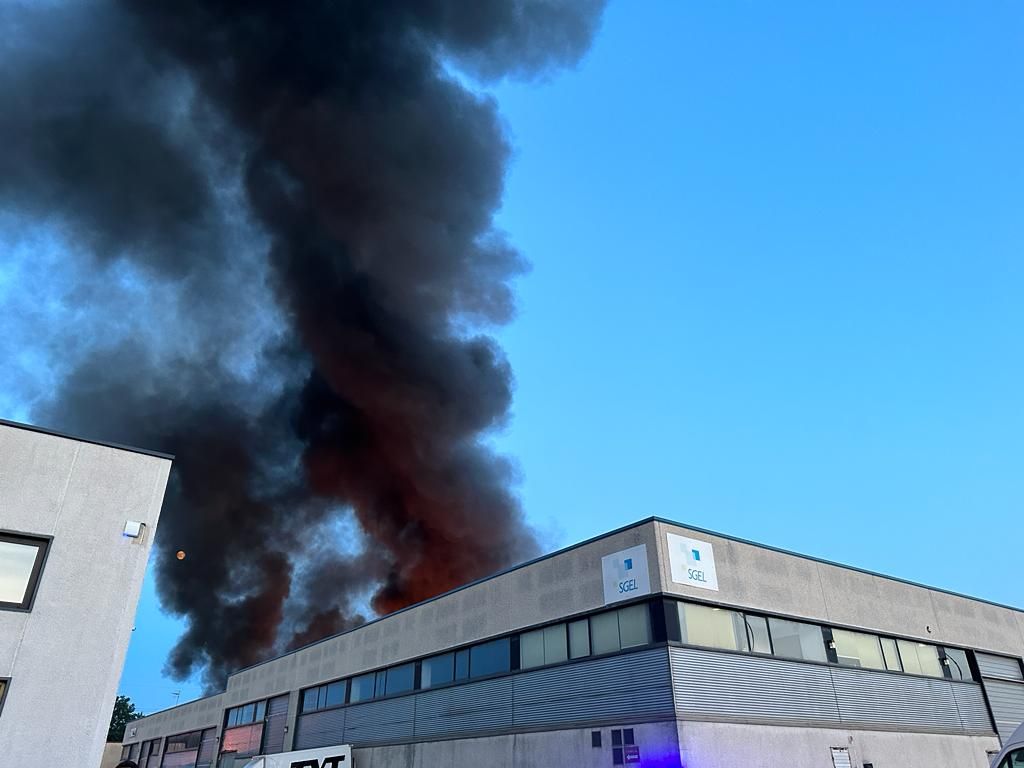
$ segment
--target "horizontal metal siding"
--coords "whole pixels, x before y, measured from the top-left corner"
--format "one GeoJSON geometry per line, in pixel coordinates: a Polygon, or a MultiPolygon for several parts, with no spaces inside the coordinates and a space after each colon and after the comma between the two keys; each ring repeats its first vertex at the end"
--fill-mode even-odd
{"type": "Polygon", "coordinates": [[[976,653],[977,663],[983,677],[994,677],[1021,680],[1023,676],[1019,659],[980,653],[976,653]]]}
{"type": "Polygon", "coordinates": [[[663,648],[524,673],[514,677],[513,725],[517,727],[569,724],[606,721],[610,719],[675,717],[667,652],[663,648]]]}
{"type": "Polygon", "coordinates": [[[455,686],[435,691],[427,691],[417,695],[415,733],[416,737],[457,737],[510,729],[513,723],[513,680],[509,677],[455,686]]]}
{"type": "Polygon", "coordinates": [[[975,734],[991,734],[994,729],[984,699],[982,688],[978,683],[950,682],[964,730],[968,733],[975,734]]]}
{"type": "Polygon", "coordinates": [[[344,742],[356,747],[411,739],[414,734],[416,696],[406,696],[399,698],[369,702],[348,707],[345,725],[345,735],[344,742]]]}
{"type": "Polygon", "coordinates": [[[943,679],[933,679],[859,669],[847,669],[836,667],[831,669],[841,719],[846,725],[903,726],[959,732],[963,729],[950,681],[943,679]]]}
{"type": "Polygon", "coordinates": [[[266,731],[264,737],[263,754],[276,754],[284,751],[285,730],[287,722],[289,695],[283,695],[273,698],[268,702],[266,731]]]}
{"type": "Polygon", "coordinates": [[[344,743],[344,736],[345,722],[347,709],[341,708],[330,710],[300,715],[297,720],[294,750],[309,749],[325,746],[331,746],[344,743]]]}
{"type": "Polygon", "coordinates": [[[676,709],[680,715],[701,717],[718,716],[748,718],[763,720],[796,720],[823,723],[839,723],[840,717],[828,667],[782,660],[685,648],[669,648],[676,709]]]}
{"type": "Polygon", "coordinates": [[[1024,720],[1024,684],[986,680],[985,686],[999,734],[1004,738],[1009,737],[1013,732],[1024,720]]]}

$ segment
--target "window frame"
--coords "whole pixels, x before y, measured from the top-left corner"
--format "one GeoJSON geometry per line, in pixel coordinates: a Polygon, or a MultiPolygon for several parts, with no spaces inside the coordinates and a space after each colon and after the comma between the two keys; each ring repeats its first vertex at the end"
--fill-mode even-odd
{"type": "Polygon", "coordinates": [[[11,678],[7,677],[0,677],[0,685],[2,685],[2,689],[0,689],[0,714],[2,714],[4,706],[11,684],[11,678]]]}
{"type": "Polygon", "coordinates": [[[6,542],[26,546],[36,547],[37,551],[25,590],[24,599],[19,603],[0,601],[0,610],[16,612],[28,612],[32,610],[37,592],[53,540],[52,536],[26,533],[8,530],[0,530],[0,542],[6,542]]]}

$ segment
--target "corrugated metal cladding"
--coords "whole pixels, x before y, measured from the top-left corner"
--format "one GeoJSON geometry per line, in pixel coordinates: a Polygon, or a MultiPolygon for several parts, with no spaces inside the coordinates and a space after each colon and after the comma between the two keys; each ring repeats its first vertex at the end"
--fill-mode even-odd
{"type": "Polygon", "coordinates": [[[210,728],[203,731],[197,761],[196,768],[210,768],[216,755],[216,728],[210,728]]]}
{"type": "Polygon", "coordinates": [[[265,754],[276,754],[284,751],[284,740],[287,721],[289,695],[282,695],[269,700],[267,708],[267,715],[263,746],[261,751],[265,754]]]}
{"type": "Polygon", "coordinates": [[[711,718],[720,717],[756,721],[797,721],[808,724],[908,728],[959,733],[992,733],[980,688],[977,684],[812,664],[769,658],[685,648],[669,648],[676,707],[682,717],[711,718]]]}
{"type": "Polygon", "coordinates": [[[1024,684],[985,679],[984,683],[999,734],[1004,740],[1010,737],[1015,729],[1024,721],[1024,684]]]}
{"type": "Polygon", "coordinates": [[[543,725],[555,727],[632,718],[672,718],[674,713],[667,655],[663,648],[529,672],[386,700],[299,716],[294,748],[303,749],[346,742],[357,746],[425,738],[458,738],[543,725]]]}
{"type": "Polygon", "coordinates": [[[981,653],[977,653],[976,656],[979,669],[983,677],[991,677],[1018,680],[1024,679],[1024,672],[1018,659],[981,653]]]}
{"type": "Polygon", "coordinates": [[[701,716],[718,715],[759,720],[809,720],[814,722],[832,724],[841,722],[828,667],[780,660],[712,652],[686,648],[669,648],[676,708],[681,715],[701,716]]]}

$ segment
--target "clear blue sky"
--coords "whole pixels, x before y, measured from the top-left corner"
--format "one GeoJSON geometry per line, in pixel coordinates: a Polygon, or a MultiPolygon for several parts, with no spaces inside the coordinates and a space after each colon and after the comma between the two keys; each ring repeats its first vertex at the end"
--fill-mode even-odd
{"type": "MultiPolygon", "coordinates": [[[[497,442],[521,463],[523,505],[552,549],[653,514],[1011,604],[1024,605],[1019,549],[1024,505],[1024,152],[1023,6],[1018,3],[662,2],[613,2],[594,47],[578,69],[539,83],[505,83],[493,88],[516,146],[501,223],[534,266],[518,283],[520,317],[501,334],[518,379],[514,421],[497,442]]],[[[199,690],[159,677],[177,629],[158,611],[151,583],[147,583],[121,688],[149,712],[199,690]]]]}

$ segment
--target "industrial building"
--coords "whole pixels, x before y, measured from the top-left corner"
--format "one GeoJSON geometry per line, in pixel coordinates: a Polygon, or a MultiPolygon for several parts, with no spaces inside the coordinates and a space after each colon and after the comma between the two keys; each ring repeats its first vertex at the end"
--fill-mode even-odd
{"type": "Polygon", "coordinates": [[[983,768],[1024,716],[1024,613],[1015,609],[653,518],[549,555],[229,676],[225,691],[130,723],[123,750],[145,767],[239,765],[252,755],[351,744],[355,768],[423,768],[438,766],[522,768],[634,765],[681,768],[983,768]]]}
{"type": "Polygon", "coordinates": [[[156,529],[171,464],[169,456],[88,441],[0,420],[0,766],[99,766],[154,533],[156,529]]]}

